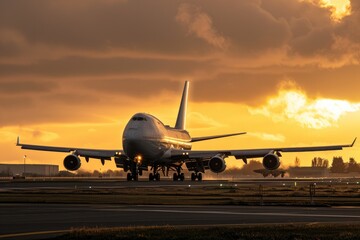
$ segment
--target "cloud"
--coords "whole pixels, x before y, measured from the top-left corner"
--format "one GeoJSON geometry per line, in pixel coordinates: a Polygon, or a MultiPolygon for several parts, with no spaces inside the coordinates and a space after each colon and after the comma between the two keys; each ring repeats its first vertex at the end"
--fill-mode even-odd
{"type": "Polygon", "coordinates": [[[282,79],[293,79],[312,98],[319,97],[360,101],[358,90],[360,83],[356,77],[360,75],[359,64],[360,56],[359,1],[351,1],[351,14],[342,18],[340,22],[334,22],[331,16],[333,10],[307,1],[289,0],[268,0],[264,1],[244,0],[230,0],[225,3],[215,0],[199,0],[186,4],[180,0],[128,1],[82,1],[72,4],[61,1],[14,1],[0,1],[0,126],[45,122],[82,121],[78,119],[92,119],[94,113],[100,115],[105,108],[115,109],[125,105],[136,109],[136,104],[126,102],[139,96],[145,101],[165,93],[170,95],[176,93],[184,80],[191,80],[193,84],[191,100],[198,102],[231,102],[255,107],[263,104],[269,95],[275,94],[282,79]]]}
{"type": "Polygon", "coordinates": [[[0,130],[0,142],[6,143],[7,142],[13,142],[15,144],[16,142],[17,134],[13,132],[6,130],[2,129],[4,130],[0,130]]]}
{"type": "Polygon", "coordinates": [[[178,12],[176,16],[176,21],[188,29],[189,34],[193,34],[199,38],[204,40],[209,44],[218,48],[224,49],[228,46],[228,42],[225,37],[221,36],[215,28],[214,28],[212,20],[209,15],[204,12],[198,7],[194,5],[188,4],[181,4],[179,7],[178,12]]]}
{"type": "Polygon", "coordinates": [[[59,135],[56,133],[51,132],[47,131],[43,131],[38,129],[34,129],[24,128],[20,131],[23,132],[31,134],[34,139],[37,139],[41,141],[42,142],[50,142],[59,138],[59,135]]]}
{"type": "Polygon", "coordinates": [[[273,134],[258,132],[251,132],[247,134],[250,136],[252,136],[260,139],[266,141],[284,142],[285,142],[286,139],[285,136],[284,136],[280,134],[273,134]]]}
{"type": "Polygon", "coordinates": [[[189,122],[188,125],[192,130],[197,129],[206,129],[215,128],[224,127],[224,125],[209,117],[204,115],[204,114],[196,112],[191,112],[188,115],[189,122]]]}
{"type": "Polygon", "coordinates": [[[279,91],[277,96],[273,97],[268,100],[266,105],[256,108],[249,108],[249,112],[255,115],[260,114],[270,118],[276,122],[282,122],[290,120],[297,122],[304,127],[316,129],[321,129],[335,126],[341,117],[348,113],[356,112],[360,110],[360,103],[352,103],[346,100],[326,99],[322,98],[314,99],[309,99],[305,93],[299,89],[294,88],[286,89],[284,88],[279,91]]]}
{"type": "Polygon", "coordinates": [[[50,142],[59,138],[58,134],[53,132],[45,131],[39,129],[35,129],[27,127],[23,128],[8,127],[0,129],[0,141],[3,142],[16,142],[16,138],[19,136],[26,139],[31,139],[38,140],[42,142],[50,142]]]}
{"type": "Polygon", "coordinates": [[[350,0],[320,0],[320,4],[325,7],[330,8],[330,9],[332,12],[332,18],[336,21],[340,21],[345,17],[351,14],[351,4],[350,0]]]}

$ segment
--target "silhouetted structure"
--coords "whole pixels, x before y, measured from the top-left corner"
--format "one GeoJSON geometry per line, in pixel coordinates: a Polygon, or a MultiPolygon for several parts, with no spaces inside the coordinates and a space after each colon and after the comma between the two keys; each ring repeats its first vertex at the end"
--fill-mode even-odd
{"type": "Polygon", "coordinates": [[[289,176],[292,177],[298,177],[302,178],[307,177],[328,177],[329,175],[329,169],[325,167],[290,167],[288,170],[289,176]]]}
{"type": "MultiPolygon", "coordinates": [[[[26,167],[26,171],[25,175],[28,176],[56,176],[59,172],[59,167],[58,165],[54,165],[34,164],[27,164],[26,167]]],[[[0,175],[3,176],[8,176],[23,175],[24,173],[24,164],[0,164],[0,175]]]]}

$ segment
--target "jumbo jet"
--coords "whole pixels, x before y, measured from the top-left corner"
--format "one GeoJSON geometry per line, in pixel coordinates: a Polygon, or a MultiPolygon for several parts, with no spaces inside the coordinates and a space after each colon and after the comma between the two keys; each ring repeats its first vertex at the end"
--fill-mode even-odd
{"type": "Polygon", "coordinates": [[[45,146],[24,144],[20,143],[19,136],[17,140],[17,145],[23,149],[32,150],[70,153],[65,158],[63,162],[65,168],[70,171],[75,171],[79,169],[81,165],[80,157],[84,157],[87,163],[91,159],[95,159],[100,160],[103,165],[108,161],[114,160],[118,168],[122,168],[127,174],[127,181],[138,181],[138,177],[143,175],[143,171],[150,171],[149,176],[150,181],[159,181],[161,174],[168,176],[170,171],[174,171],[173,176],[173,181],[184,181],[185,177],[183,170],[184,164],[191,173],[191,181],[201,181],[206,170],[209,170],[215,173],[220,173],[226,170],[226,163],[225,159],[232,156],[247,163],[248,159],[261,158],[265,170],[274,171],[280,167],[280,159],[282,152],[301,152],[322,151],[341,150],[347,147],[353,147],[356,140],[350,145],[341,145],[309,147],[275,148],[256,149],[242,150],[244,149],[232,150],[212,150],[192,151],[192,144],[197,142],[228,137],[246,134],[245,132],[213,136],[197,137],[192,138],[186,128],[186,116],[188,99],[189,81],[185,83],[175,127],[164,125],[157,117],[144,113],[137,113],[130,120],[124,130],[122,141],[123,149],[113,150],[85,149],[86,148],[45,146]]]}

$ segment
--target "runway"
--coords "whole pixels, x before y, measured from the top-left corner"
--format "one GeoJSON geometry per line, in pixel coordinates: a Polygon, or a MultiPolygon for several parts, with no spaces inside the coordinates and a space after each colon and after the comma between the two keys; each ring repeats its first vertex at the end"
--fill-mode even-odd
{"type": "Polygon", "coordinates": [[[35,179],[19,180],[4,180],[0,181],[0,191],[9,190],[34,189],[64,189],[85,188],[112,189],[132,187],[142,188],[167,187],[180,187],[189,186],[193,187],[216,186],[235,186],[252,185],[275,186],[294,186],[295,184],[298,186],[304,185],[303,186],[315,183],[318,185],[337,185],[341,184],[356,185],[360,186],[360,179],[354,178],[318,179],[320,178],[296,179],[247,179],[225,180],[209,180],[200,182],[186,181],[183,182],[179,181],[175,182],[170,180],[165,179],[161,181],[152,181],[150,182],[146,179],[142,179],[137,182],[128,182],[122,179],[100,179],[96,178],[92,179],[69,179],[33,178],[35,179]]]}
{"type": "Polygon", "coordinates": [[[166,205],[160,206],[126,205],[87,205],[65,204],[0,204],[0,210],[1,214],[0,223],[0,238],[5,238],[13,239],[16,237],[23,239],[38,239],[41,237],[52,236],[54,233],[59,234],[67,232],[72,228],[83,227],[106,227],[129,226],[148,226],[171,225],[219,225],[252,224],[295,223],[310,223],[314,222],[318,223],[333,222],[333,223],[360,222],[360,208],[351,207],[343,208],[323,208],[301,207],[275,207],[245,206],[170,206],[166,205]]]}

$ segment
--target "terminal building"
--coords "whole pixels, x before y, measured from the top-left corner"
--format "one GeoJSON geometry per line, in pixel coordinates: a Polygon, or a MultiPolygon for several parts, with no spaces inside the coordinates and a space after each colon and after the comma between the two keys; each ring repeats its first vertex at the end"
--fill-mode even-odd
{"type": "Polygon", "coordinates": [[[57,165],[34,164],[33,164],[0,164],[0,175],[3,176],[11,176],[22,175],[29,176],[56,176],[59,172],[59,166],[57,165]]]}

